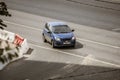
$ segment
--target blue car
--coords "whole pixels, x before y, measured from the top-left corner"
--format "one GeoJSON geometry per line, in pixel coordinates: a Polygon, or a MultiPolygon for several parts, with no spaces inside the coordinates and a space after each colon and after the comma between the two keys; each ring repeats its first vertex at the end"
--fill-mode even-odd
{"type": "Polygon", "coordinates": [[[51,44],[53,48],[58,47],[68,46],[75,47],[76,41],[76,39],[73,33],[74,30],[71,30],[70,28],[66,23],[62,22],[47,22],[45,25],[44,29],[42,33],[43,41],[46,42],[52,43],[51,44]]]}

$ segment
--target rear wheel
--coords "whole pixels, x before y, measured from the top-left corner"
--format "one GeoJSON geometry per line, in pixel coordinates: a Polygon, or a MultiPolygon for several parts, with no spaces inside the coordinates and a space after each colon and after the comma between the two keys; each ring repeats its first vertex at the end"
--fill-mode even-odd
{"type": "Polygon", "coordinates": [[[45,38],[44,33],[42,36],[43,42],[47,42],[47,40],[45,38]]]}

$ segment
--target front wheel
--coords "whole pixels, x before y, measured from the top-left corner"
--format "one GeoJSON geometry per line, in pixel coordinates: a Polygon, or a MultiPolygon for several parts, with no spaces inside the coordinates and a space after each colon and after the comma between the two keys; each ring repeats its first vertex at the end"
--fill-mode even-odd
{"type": "Polygon", "coordinates": [[[51,44],[54,49],[56,47],[53,40],[52,42],[51,40],[51,44]]]}
{"type": "Polygon", "coordinates": [[[75,44],[70,47],[76,48],[75,47],[76,45],[75,44]]]}

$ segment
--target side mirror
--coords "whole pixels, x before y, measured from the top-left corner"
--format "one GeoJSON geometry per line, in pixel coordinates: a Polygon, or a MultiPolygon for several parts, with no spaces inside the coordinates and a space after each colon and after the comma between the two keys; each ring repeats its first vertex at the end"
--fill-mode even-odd
{"type": "Polygon", "coordinates": [[[47,33],[52,33],[49,31],[47,31],[47,33]]]}
{"type": "Polygon", "coordinates": [[[76,30],[72,29],[72,33],[73,32],[76,30]]]}

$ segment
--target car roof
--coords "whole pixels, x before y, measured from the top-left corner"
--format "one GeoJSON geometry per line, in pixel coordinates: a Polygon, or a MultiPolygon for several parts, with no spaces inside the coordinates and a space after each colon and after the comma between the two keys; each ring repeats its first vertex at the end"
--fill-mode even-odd
{"type": "Polygon", "coordinates": [[[66,23],[64,22],[47,22],[50,26],[54,26],[61,25],[66,25],[66,23]]]}

